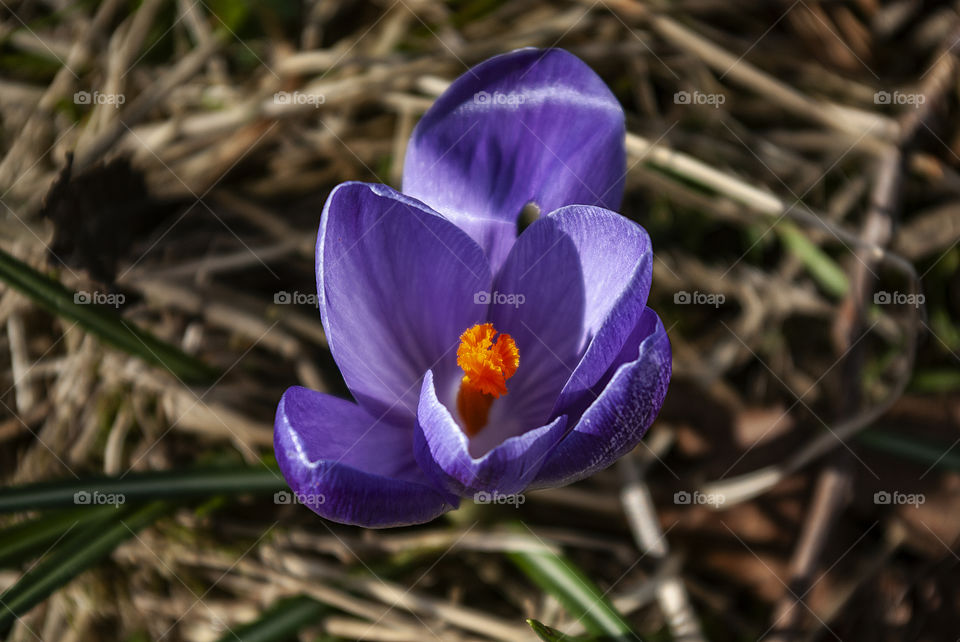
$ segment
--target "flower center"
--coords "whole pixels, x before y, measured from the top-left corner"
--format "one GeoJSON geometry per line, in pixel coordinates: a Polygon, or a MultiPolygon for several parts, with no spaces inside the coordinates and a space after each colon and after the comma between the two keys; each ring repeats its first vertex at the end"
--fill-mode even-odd
{"type": "Polygon", "coordinates": [[[490,409],[494,400],[507,392],[506,382],[516,371],[519,365],[519,352],[511,335],[501,334],[495,339],[497,331],[491,323],[475,325],[463,332],[457,352],[457,362],[464,372],[457,398],[457,409],[464,426],[464,432],[471,437],[478,433],[487,423],[490,409]]]}

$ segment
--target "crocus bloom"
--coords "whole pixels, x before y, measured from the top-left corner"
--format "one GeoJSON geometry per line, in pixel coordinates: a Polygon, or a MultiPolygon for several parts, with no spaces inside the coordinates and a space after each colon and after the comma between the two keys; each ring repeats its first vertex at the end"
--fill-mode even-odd
{"type": "Polygon", "coordinates": [[[348,182],[335,187],[323,209],[316,252],[319,306],[330,349],[355,402],[299,387],[288,388],[278,405],[274,449],[284,477],[318,514],[337,522],[377,527],[422,523],[458,506],[460,498],[481,493],[508,495],[532,488],[566,485],[606,467],[637,444],[659,411],[672,373],[670,345],[660,318],[646,306],[652,271],[652,249],[646,231],[615,212],[621,202],[625,169],[624,114],[608,87],[582,61],[562,50],[523,49],[489,59],[458,78],[417,124],[406,154],[402,193],[383,185],[348,182]],[[531,202],[544,214],[517,235],[518,215],[531,202]]]}

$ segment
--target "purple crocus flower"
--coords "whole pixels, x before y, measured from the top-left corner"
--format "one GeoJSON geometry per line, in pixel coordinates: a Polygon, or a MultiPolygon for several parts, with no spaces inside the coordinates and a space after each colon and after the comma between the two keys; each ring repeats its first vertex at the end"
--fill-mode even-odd
{"type": "Polygon", "coordinates": [[[275,427],[275,454],[287,482],[318,514],[337,522],[375,527],[422,523],[458,506],[460,498],[482,492],[506,494],[571,483],[606,467],[637,444],[659,411],[671,376],[671,348],[660,318],[646,306],[652,273],[652,249],[646,231],[615,212],[622,198],[625,162],[623,110],[601,79],[580,60],[563,50],[523,49],[489,59],[457,79],[416,125],[406,156],[402,193],[383,185],[349,182],[335,187],[324,206],[315,255],[321,316],[331,351],[356,402],[298,387],[288,389],[278,405],[275,427]],[[544,214],[517,236],[517,215],[531,202],[544,214]]]}

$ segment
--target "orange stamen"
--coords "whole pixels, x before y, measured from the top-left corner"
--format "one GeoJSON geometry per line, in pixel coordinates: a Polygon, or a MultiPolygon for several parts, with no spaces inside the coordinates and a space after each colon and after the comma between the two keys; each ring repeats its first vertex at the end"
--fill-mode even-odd
{"type": "Polygon", "coordinates": [[[501,333],[494,342],[497,331],[491,323],[473,325],[461,335],[457,356],[457,363],[465,371],[457,399],[457,409],[464,426],[464,432],[471,437],[478,433],[487,423],[490,409],[494,400],[508,392],[505,381],[515,373],[519,365],[519,352],[511,335],[501,333]]]}

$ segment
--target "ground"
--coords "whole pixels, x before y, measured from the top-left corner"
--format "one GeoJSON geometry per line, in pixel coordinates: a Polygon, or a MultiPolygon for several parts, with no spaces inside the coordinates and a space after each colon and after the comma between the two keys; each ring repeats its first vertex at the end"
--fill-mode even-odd
{"type": "Polygon", "coordinates": [[[285,621],[304,639],[433,640],[536,639],[526,617],[573,636],[605,629],[584,606],[536,569],[538,562],[597,589],[641,639],[948,640],[957,636],[960,436],[960,133],[957,116],[959,16],[948,3],[718,2],[391,1],[346,3],[108,1],[100,3],[0,2],[0,365],[0,582],[11,639],[232,639],[253,636],[246,624],[285,621]],[[615,466],[570,487],[527,493],[519,506],[473,504],[424,526],[378,531],[340,526],[286,501],[272,458],[272,418],[282,391],[296,384],[347,396],[315,308],[314,244],[322,204],[338,182],[359,180],[400,186],[403,153],[413,125],[450,81],[492,55],[525,46],[566,48],[589,64],[614,91],[628,117],[626,196],[620,212],[647,228],[656,254],[650,305],[661,314],[673,347],[674,375],[663,410],[640,447],[615,466]],[[147,488],[140,474],[174,471],[147,488]],[[30,484],[52,482],[46,496],[30,484]]]}

